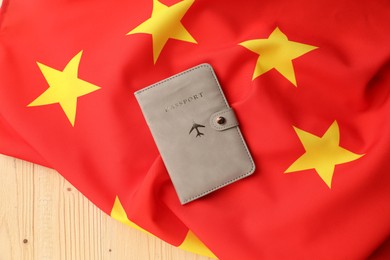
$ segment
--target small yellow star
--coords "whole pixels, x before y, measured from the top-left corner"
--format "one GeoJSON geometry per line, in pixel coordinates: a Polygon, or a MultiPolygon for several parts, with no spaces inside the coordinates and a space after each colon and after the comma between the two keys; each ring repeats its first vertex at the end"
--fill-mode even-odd
{"type": "Polygon", "coordinates": [[[127,35],[139,33],[151,34],[153,42],[153,52],[154,62],[155,64],[163,48],[169,39],[174,39],[193,43],[197,43],[196,41],[190,34],[183,25],[181,21],[185,14],[194,2],[194,0],[185,0],[175,4],[169,7],[161,3],[157,0],[153,0],[153,9],[151,18],[150,18],[128,33],[127,35]]]}
{"type": "Polygon", "coordinates": [[[306,151],[303,155],[294,162],[284,173],[288,173],[310,169],[315,169],[324,182],[331,188],[332,179],[334,171],[335,165],[349,162],[357,159],[363,156],[351,152],[339,146],[339,142],[340,136],[337,121],[335,121],[329,128],[324,135],[320,137],[294,127],[294,128],[306,151]]]}
{"type": "MultiPolygon", "coordinates": [[[[204,244],[191,230],[188,230],[187,234],[182,243],[178,247],[187,251],[203,255],[212,258],[217,258],[204,244]]],[[[111,211],[111,217],[131,227],[150,234],[150,233],[133,222],[129,220],[127,214],[120,201],[118,195],[115,199],[114,205],[111,211]]]]}
{"type": "Polygon", "coordinates": [[[57,70],[41,63],[37,62],[38,65],[49,86],[49,88],[32,102],[27,107],[47,105],[59,103],[59,104],[65,113],[72,126],[74,126],[75,122],[77,102],[78,97],[85,95],[100,89],[101,88],[78,78],[78,68],[82,54],[81,50],[77,55],[72,58],[66,66],[63,71],[57,70]]]}
{"type": "Polygon", "coordinates": [[[254,79],[274,68],[286,78],[295,86],[297,86],[292,60],[305,54],[317,48],[317,47],[288,40],[287,36],[277,27],[267,39],[257,39],[245,41],[239,44],[242,46],[259,55],[252,79],[254,79]]]}

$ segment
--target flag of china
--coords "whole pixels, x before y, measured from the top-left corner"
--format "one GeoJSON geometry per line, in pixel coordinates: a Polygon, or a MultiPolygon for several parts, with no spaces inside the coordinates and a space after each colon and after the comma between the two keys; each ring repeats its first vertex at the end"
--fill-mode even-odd
{"type": "Polygon", "coordinates": [[[3,0],[0,17],[0,152],[54,168],[102,210],[118,220],[151,233],[176,246],[224,259],[390,259],[390,2],[385,0],[365,1],[334,0],[300,1],[264,0],[231,1],[223,0],[141,0],[137,1],[77,0],[3,0]],[[257,167],[253,175],[185,205],[181,205],[165,167],[133,93],[138,90],[201,63],[208,63],[213,66],[227,99],[235,111],[243,134],[257,167]]]}

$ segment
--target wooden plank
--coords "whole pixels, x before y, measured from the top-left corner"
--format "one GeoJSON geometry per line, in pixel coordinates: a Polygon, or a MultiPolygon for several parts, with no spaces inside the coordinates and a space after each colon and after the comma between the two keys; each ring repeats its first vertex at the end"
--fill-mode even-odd
{"type": "Polygon", "coordinates": [[[106,215],[90,202],[76,189],[55,171],[47,168],[24,161],[2,155],[0,155],[0,260],[40,259],[69,260],[87,259],[96,260],[100,259],[109,260],[133,259],[190,260],[207,260],[208,258],[189,253],[174,247],[154,237],[124,225],[106,215]]]}

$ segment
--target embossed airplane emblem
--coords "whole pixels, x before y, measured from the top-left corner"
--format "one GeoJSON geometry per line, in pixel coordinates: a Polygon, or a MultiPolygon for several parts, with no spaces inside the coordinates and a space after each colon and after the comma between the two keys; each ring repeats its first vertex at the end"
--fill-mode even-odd
{"type": "Polygon", "coordinates": [[[201,127],[206,127],[203,125],[201,125],[194,122],[190,131],[189,134],[191,134],[191,132],[195,129],[197,133],[196,137],[204,135],[204,133],[201,133],[198,128],[201,127]]]}

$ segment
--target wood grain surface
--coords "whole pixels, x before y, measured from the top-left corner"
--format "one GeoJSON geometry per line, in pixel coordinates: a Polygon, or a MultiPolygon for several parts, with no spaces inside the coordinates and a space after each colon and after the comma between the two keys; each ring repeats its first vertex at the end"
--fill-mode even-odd
{"type": "Polygon", "coordinates": [[[152,236],[131,228],[109,217],[90,202],[76,189],[54,170],[24,161],[0,155],[0,260],[22,260],[26,259],[47,260],[88,260],[109,259],[115,260],[130,259],[208,260],[208,258],[193,254],[174,247],[152,236]]]}

